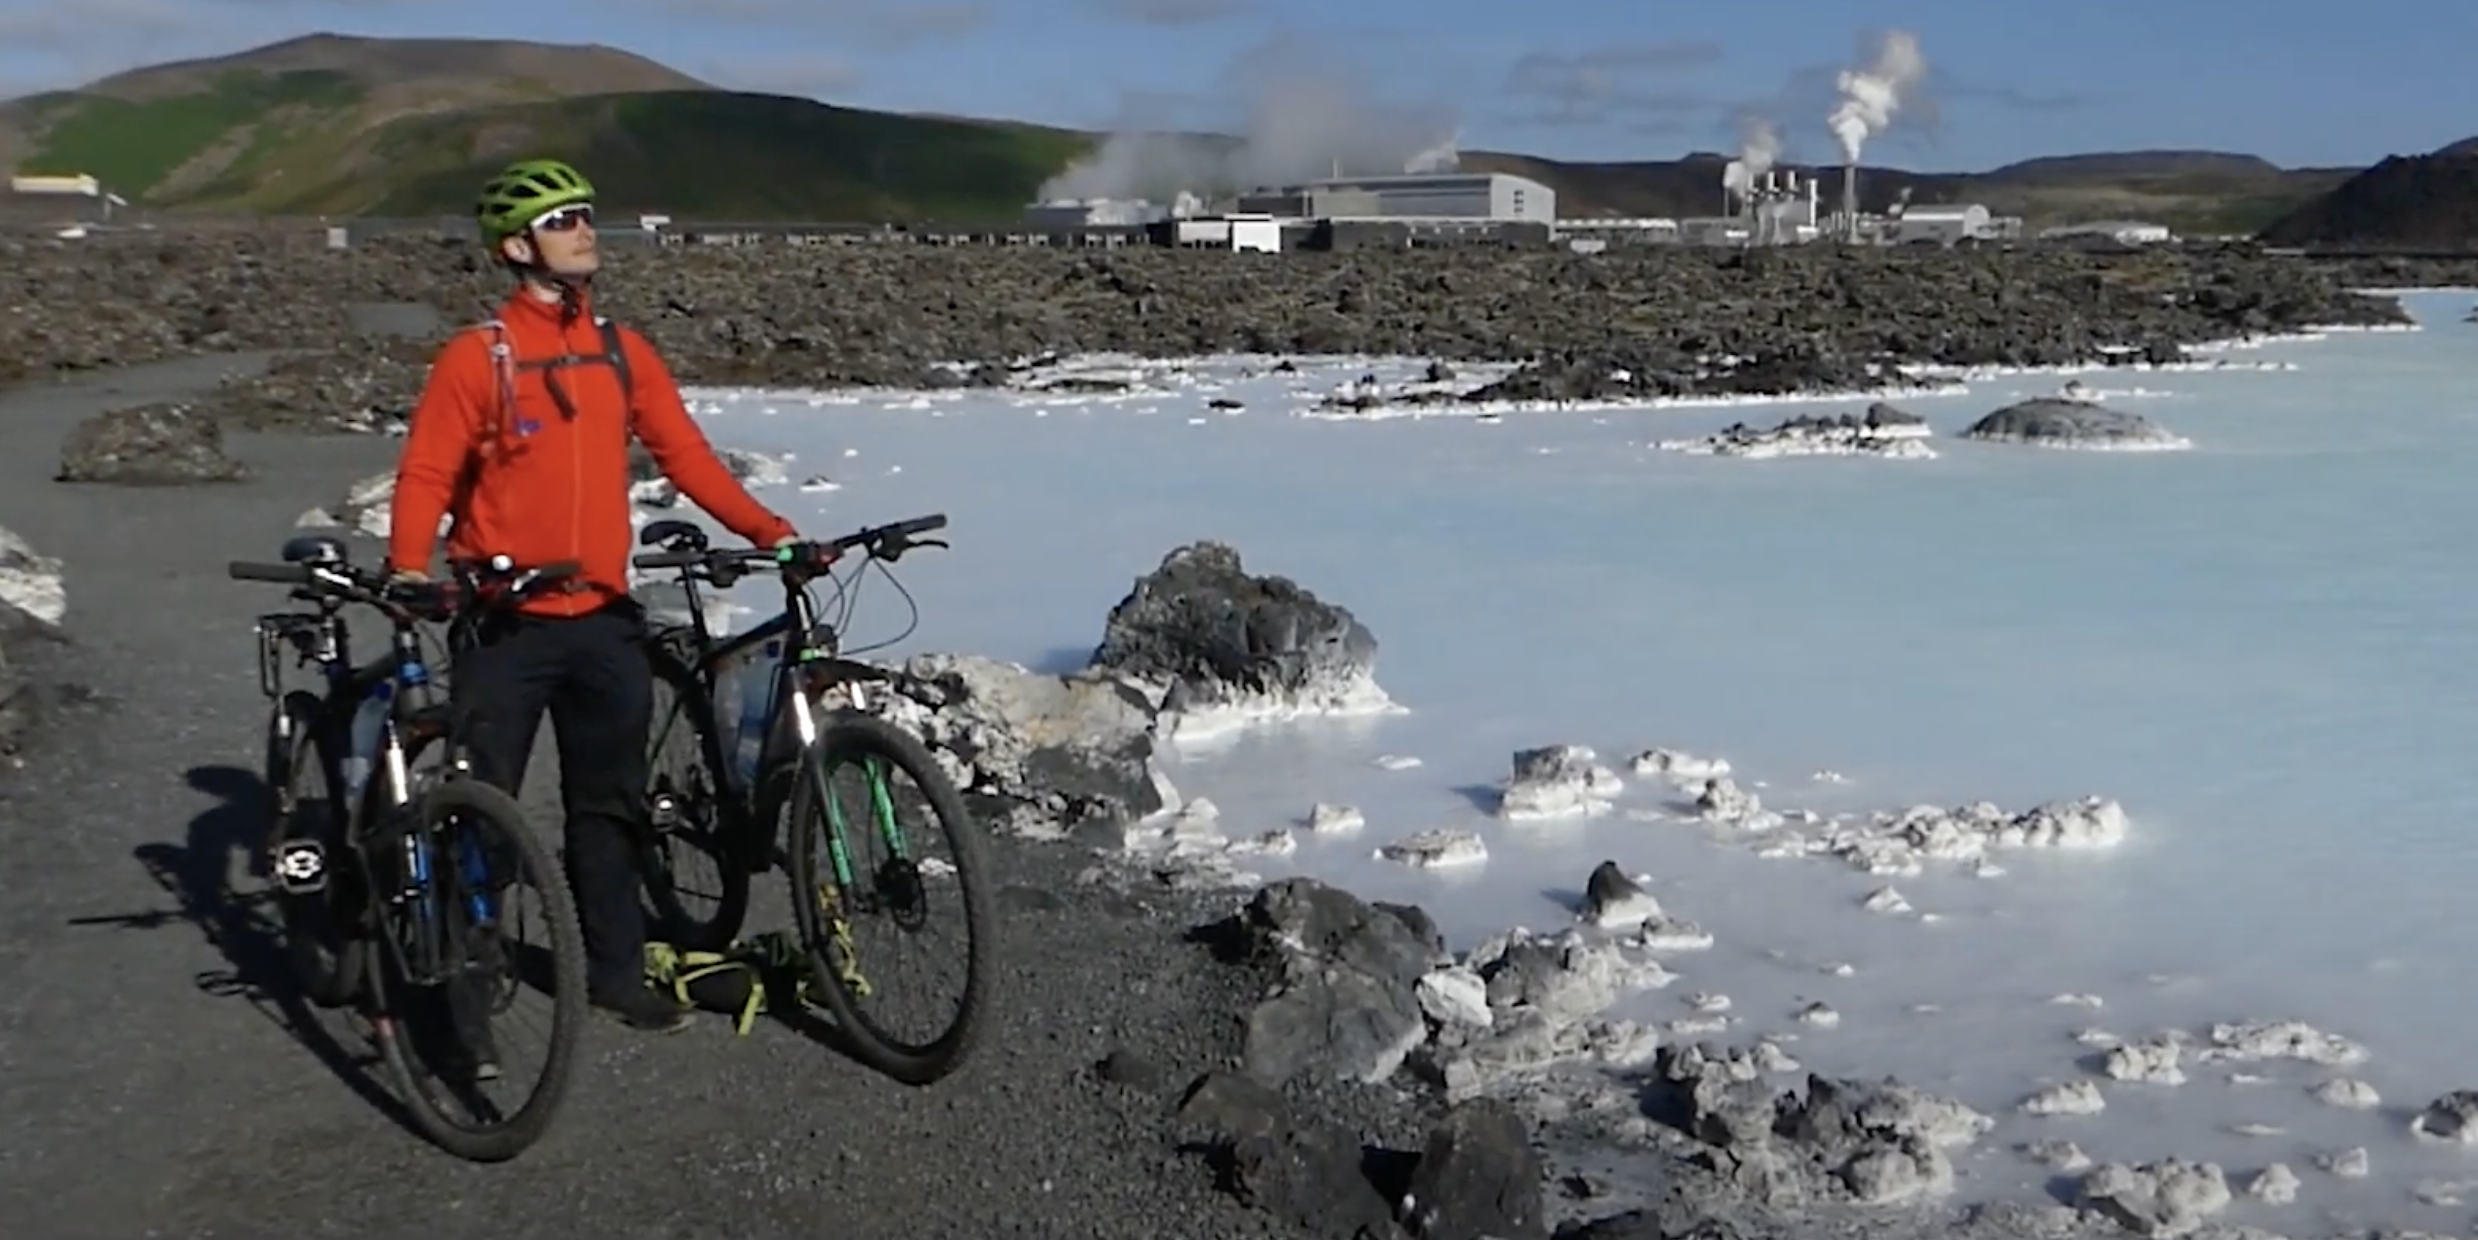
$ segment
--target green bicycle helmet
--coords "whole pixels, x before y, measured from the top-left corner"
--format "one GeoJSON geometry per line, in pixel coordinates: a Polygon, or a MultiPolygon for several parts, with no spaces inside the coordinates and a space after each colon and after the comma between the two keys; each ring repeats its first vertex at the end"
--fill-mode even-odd
{"type": "Polygon", "coordinates": [[[487,244],[494,248],[507,238],[522,233],[533,220],[556,208],[593,201],[595,194],[592,184],[569,164],[555,159],[534,159],[515,162],[494,176],[482,189],[474,210],[487,244]]]}

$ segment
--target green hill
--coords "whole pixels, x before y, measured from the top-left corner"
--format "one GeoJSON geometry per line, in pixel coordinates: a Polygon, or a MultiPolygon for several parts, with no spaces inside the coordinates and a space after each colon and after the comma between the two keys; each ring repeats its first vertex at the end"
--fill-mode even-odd
{"type": "Polygon", "coordinates": [[[462,212],[487,169],[519,155],[549,154],[579,161],[615,208],[657,210],[704,218],[1011,218],[1044,180],[1089,146],[1086,135],[1026,125],[875,113],[786,98],[726,91],[615,49],[476,40],[395,40],[316,35],[230,56],[144,68],[80,88],[0,103],[0,152],[21,173],[91,174],[131,201],[162,209],[255,214],[426,214],[462,212]]]}
{"type": "MultiPolygon", "coordinates": [[[[651,210],[710,220],[925,220],[977,222],[1013,219],[1042,182],[1095,143],[1094,134],[1010,122],[869,112],[799,99],[727,91],[616,48],[483,40],[384,39],[317,34],[228,56],[135,69],[76,89],[0,103],[0,164],[27,173],[93,173],[117,194],[156,210],[265,215],[423,215],[462,212],[487,170],[517,155],[551,154],[579,161],[616,211],[651,210]]],[[[2145,218],[2191,232],[2251,232],[2334,190],[2357,170],[2282,169],[2252,156],[2206,151],[2150,151],[2044,157],[1977,174],[1921,174],[1874,166],[1859,170],[1861,202],[1879,211],[1894,202],[1977,202],[2041,225],[2101,218],[2145,218]]],[[[1556,188],[1564,215],[1681,217],[1719,211],[1721,155],[1641,162],[1560,162],[1514,153],[1470,152],[1464,167],[1524,174],[1556,188]]],[[[1837,194],[1840,170],[1823,168],[1828,194],[1837,194]]]]}

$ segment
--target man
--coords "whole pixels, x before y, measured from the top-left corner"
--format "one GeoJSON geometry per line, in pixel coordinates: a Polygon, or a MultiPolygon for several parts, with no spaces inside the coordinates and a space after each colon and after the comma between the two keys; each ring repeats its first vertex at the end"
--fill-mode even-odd
{"type": "MultiPolygon", "coordinates": [[[[513,793],[521,781],[544,709],[552,719],[563,778],[565,864],[584,930],[590,1006],[641,1030],[672,1032],[689,1023],[689,1010],[646,984],[635,848],[644,813],[652,678],[643,650],[644,612],[627,594],[632,538],[628,445],[633,433],[684,495],[752,544],[779,545],[796,539],[793,526],[749,496],[718,458],[685,408],[673,378],[647,340],[590,313],[589,286],[599,267],[590,183],[564,162],[534,159],[511,165],[483,187],[476,210],[486,246],[517,278],[517,287],[492,323],[462,332],[441,348],[412,419],[393,494],[388,562],[398,576],[418,580],[428,569],[442,515],[454,515],[447,553],[456,559],[506,555],[522,567],[573,559],[583,570],[567,589],[535,595],[457,662],[453,682],[468,723],[477,775],[513,793]]],[[[491,1068],[487,1033],[459,1019],[468,1047],[491,1068]]]]}

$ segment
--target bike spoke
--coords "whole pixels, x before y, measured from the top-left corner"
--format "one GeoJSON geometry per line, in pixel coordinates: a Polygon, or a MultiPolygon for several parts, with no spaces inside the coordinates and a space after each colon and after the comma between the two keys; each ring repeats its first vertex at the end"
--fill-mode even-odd
{"type": "Polygon", "coordinates": [[[951,858],[931,854],[943,851],[944,836],[925,796],[896,767],[873,754],[835,763],[824,773],[818,844],[830,855],[836,880],[820,884],[820,926],[827,930],[838,973],[861,979],[854,997],[866,1000],[864,1017],[894,1042],[919,1045],[936,1039],[956,1020],[969,978],[969,925],[951,858]]]}

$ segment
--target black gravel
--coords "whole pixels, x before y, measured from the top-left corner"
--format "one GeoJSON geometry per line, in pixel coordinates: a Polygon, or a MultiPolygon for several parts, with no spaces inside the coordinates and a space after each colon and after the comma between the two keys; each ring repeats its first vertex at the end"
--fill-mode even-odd
{"type": "MultiPolygon", "coordinates": [[[[248,623],[271,592],[225,579],[225,560],[268,555],[304,506],[387,464],[393,445],[372,438],[233,435],[228,446],[252,476],[211,489],[100,489],[49,482],[59,436],[102,408],[180,397],[225,365],[187,362],[0,398],[0,522],[68,563],[74,657],[56,671],[82,679],[109,704],[54,715],[0,795],[0,962],[11,999],[0,1019],[0,1217],[20,1236],[414,1236],[418,1235],[1251,1237],[1295,1234],[1219,1192],[1202,1160],[1178,1151],[1171,1110],[1197,1075],[1235,1062],[1242,1014],[1262,983],[1250,969],[1219,964],[1181,933],[1245,896],[1141,900],[1074,881],[1085,859],[1064,848],[998,840],[1008,978],[993,1037],[959,1076],[924,1090],[889,1083],[779,1022],[737,1039],[723,1016],[674,1039],[647,1039],[595,1021],[570,1103],[547,1140],[514,1164],[474,1167],[439,1154],[391,1120],[360,1039],[340,1016],[303,1021],[264,936],[226,895],[256,813],[255,736],[262,720],[248,623]]],[[[1374,1142],[1419,1149],[1424,1105],[1393,1090],[1340,1089],[1301,1101],[1374,1142]]]]}

